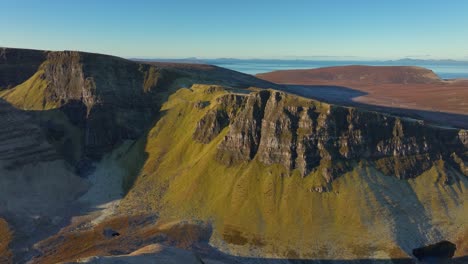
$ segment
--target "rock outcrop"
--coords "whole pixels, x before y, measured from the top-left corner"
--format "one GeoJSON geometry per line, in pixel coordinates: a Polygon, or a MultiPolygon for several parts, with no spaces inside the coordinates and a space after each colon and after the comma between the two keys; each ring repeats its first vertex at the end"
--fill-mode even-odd
{"type": "Polygon", "coordinates": [[[222,129],[229,126],[229,131],[218,147],[217,160],[228,166],[256,158],[266,165],[279,163],[291,171],[297,169],[304,176],[317,169],[321,170],[324,177],[329,181],[340,172],[346,170],[347,165],[364,160],[372,161],[377,168],[386,174],[404,178],[413,178],[432,167],[437,161],[443,161],[463,167],[466,161],[466,130],[448,129],[426,125],[420,121],[402,118],[374,112],[325,104],[316,101],[301,99],[276,91],[265,90],[246,95],[237,95],[231,94],[218,98],[216,107],[208,112],[200,121],[193,137],[200,142],[207,143],[219,134],[222,129]]]}
{"type": "Polygon", "coordinates": [[[22,165],[60,159],[60,157],[55,149],[47,140],[39,125],[33,120],[33,118],[23,111],[16,109],[8,103],[1,99],[0,100],[0,164],[3,164],[3,168],[12,170],[22,165]]]}
{"type": "Polygon", "coordinates": [[[22,83],[32,76],[36,72],[38,68],[46,58],[47,53],[43,51],[32,50],[16,49],[0,48],[0,91],[6,89],[12,88],[22,83]]]}
{"type": "Polygon", "coordinates": [[[423,247],[414,249],[412,254],[422,263],[432,264],[441,263],[449,263],[448,261],[454,256],[456,249],[456,245],[448,241],[441,241],[441,242],[423,247]]]}
{"type": "Polygon", "coordinates": [[[208,65],[176,65],[160,63],[140,63],[111,56],[70,51],[51,52],[8,49],[2,49],[0,55],[0,87],[4,89],[1,96],[20,109],[37,111],[59,109],[77,126],[81,129],[83,145],[83,158],[99,159],[105,153],[113,149],[116,144],[128,139],[135,139],[142,135],[146,129],[155,123],[159,116],[159,110],[170,94],[182,86],[190,85],[195,82],[221,84],[244,88],[254,85],[265,88],[277,86],[271,83],[257,79],[252,76],[208,65]],[[227,78],[217,78],[223,75],[227,78]]]}
{"type": "MultiPolygon", "coordinates": [[[[0,244],[0,252],[13,252],[14,262],[53,263],[91,256],[90,262],[139,261],[140,254],[175,257],[180,253],[196,263],[199,259],[192,252],[203,253],[208,242],[228,254],[326,260],[392,258],[406,256],[422,242],[446,239],[459,243],[463,230],[456,229],[465,219],[463,205],[466,199],[468,133],[464,130],[439,127],[417,120],[319,102],[265,88],[277,86],[251,76],[208,65],[142,63],[109,56],[68,51],[58,52],[4,50],[0,54],[0,216],[7,219],[15,234],[7,249],[0,244]],[[199,219],[213,224],[213,230],[204,225],[177,222],[166,225],[153,225],[155,220],[199,219]],[[403,179],[416,178],[407,182],[383,176],[375,170],[403,179]],[[144,247],[156,243],[165,245],[157,252],[157,246],[144,247]]],[[[11,232],[0,221],[0,234],[11,232]]],[[[240,258],[235,263],[251,260],[240,258]]]]}

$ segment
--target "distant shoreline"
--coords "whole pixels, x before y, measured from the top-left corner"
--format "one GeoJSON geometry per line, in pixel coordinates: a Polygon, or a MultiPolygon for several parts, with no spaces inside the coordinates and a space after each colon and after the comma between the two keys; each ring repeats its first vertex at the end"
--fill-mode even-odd
{"type": "Polygon", "coordinates": [[[188,58],[184,59],[131,59],[133,60],[144,61],[148,62],[152,61],[194,63],[210,64],[249,74],[255,75],[260,73],[264,73],[279,70],[315,69],[324,67],[356,65],[381,66],[417,66],[427,68],[433,71],[443,79],[468,79],[468,61],[444,60],[426,60],[408,59],[381,61],[377,60],[367,60],[369,61],[359,60],[293,60],[271,59],[209,59],[188,58]]]}

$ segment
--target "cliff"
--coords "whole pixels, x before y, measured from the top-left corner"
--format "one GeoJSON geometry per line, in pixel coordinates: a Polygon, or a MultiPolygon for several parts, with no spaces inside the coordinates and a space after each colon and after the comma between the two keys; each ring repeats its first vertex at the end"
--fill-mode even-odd
{"type": "MultiPolygon", "coordinates": [[[[297,169],[304,177],[314,170],[320,170],[327,183],[359,160],[371,161],[379,170],[388,175],[394,175],[400,178],[413,178],[425,171],[438,161],[445,161],[456,167],[464,166],[463,160],[467,161],[467,134],[465,130],[448,129],[425,125],[421,121],[351,108],[341,107],[304,99],[276,91],[267,90],[244,95],[227,95],[217,99],[217,105],[199,121],[194,136],[199,142],[206,143],[217,136],[227,126],[229,131],[218,147],[217,160],[229,166],[256,158],[266,165],[281,164],[290,171],[297,169]]],[[[467,169],[462,169],[465,174],[467,169]]]]}
{"type": "Polygon", "coordinates": [[[0,48],[0,90],[12,88],[17,85],[25,81],[35,73],[40,65],[45,59],[47,53],[43,51],[18,49],[0,48]]]}
{"type": "Polygon", "coordinates": [[[247,75],[208,65],[136,62],[110,56],[68,51],[58,52],[5,50],[2,54],[0,68],[8,69],[7,77],[1,79],[0,106],[0,216],[8,222],[12,241],[4,252],[12,251],[15,262],[49,263],[99,255],[125,255],[159,241],[166,247],[190,245],[190,229],[176,228],[161,235],[161,228],[175,220],[199,220],[214,228],[202,240],[214,247],[208,249],[190,246],[188,250],[209,255],[215,259],[220,256],[235,255],[262,262],[264,258],[308,259],[312,261],[333,260],[361,260],[408,258],[413,249],[443,240],[451,241],[461,248],[454,256],[466,255],[466,195],[468,187],[467,166],[468,136],[466,130],[433,125],[424,121],[353,107],[345,107],[306,98],[280,91],[283,87],[247,75]]]}
{"type": "Polygon", "coordinates": [[[260,87],[275,87],[276,85],[259,80],[254,77],[220,68],[204,65],[176,65],[160,63],[150,64],[143,64],[111,56],[70,51],[54,52],[2,49],[2,65],[9,70],[0,72],[11,77],[0,80],[6,88],[0,95],[4,99],[20,109],[34,111],[59,109],[66,114],[69,120],[81,130],[82,145],[78,151],[83,153],[82,161],[87,158],[98,159],[105,153],[111,151],[116,144],[128,139],[135,139],[144,134],[144,130],[156,122],[161,106],[172,92],[181,87],[188,86],[195,82],[204,82],[228,84],[232,87],[246,87],[253,85],[260,87]],[[28,70],[24,69],[24,64],[28,64],[28,70]]]}

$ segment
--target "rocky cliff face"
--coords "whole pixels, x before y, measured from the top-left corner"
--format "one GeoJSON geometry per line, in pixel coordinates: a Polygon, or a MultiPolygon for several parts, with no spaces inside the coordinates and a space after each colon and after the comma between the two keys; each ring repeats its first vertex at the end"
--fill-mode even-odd
{"type": "Polygon", "coordinates": [[[358,109],[329,105],[310,100],[302,100],[278,91],[265,90],[247,95],[227,95],[217,100],[218,106],[206,114],[200,121],[194,134],[194,138],[203,143],[207,143],[226,127],[230,130],[218,147],[217,160],[229,166],[256,158],[266,165],[279,163],[291,171],[297,169],[304,176],[315,170],[321,170],[324,178],[328,182],[354,162],[365,160],[373,162],[377,168],[386,174],[404,178],[413,178],[427,170],[436,162],[442,160],[456,167],[463,166],[466,161],[466,131],[429,126],[420,121],[396,117],[374,112],[362,111],[358,109]]]}
{"type": "Polygon", "coordinates": [[[155,210],[170,218],[174,215],[214,220],[215,232],[209,242],[224,251],[238,255],[266,255],[308,259],[376,259],[375,251],[382,253],[381,258],[402,258],[409,255],[414,248],[446,239],[457,244],[466,237],[464,228],[457,228],[466,218],[465,209],[467,178],[461,172],[466,160],[465,131],[432,126],[420,121],[352,108],[332,105],[273,90],[257,90],[246,94],[216,86],[197,86],[181,89],[171,96],[164,108],[166,114],[150,132],[145,149],[149,154],[139,176],[122,203],[123,210],[155,210]]]}
{"type": "Polygon", "coordinates": [[[137,64],[123,59],[101,55],[66,51],[62,52],[47,52],[44,60],[29,80],[17,86],[3,91],[3,97],[15,106],[21,109],[34,111],[39,115],[49,112],[60,111],[64,113],[70,121],[81,133],[83,158],[99,158],[104,153],[109,151],[119,142],[126,139],[133,139],[141,135],[146,127],[153,122],[159,106],[153,99],[155,95],[150,93],[157,83],[157,79],[148,80],[146,72],[152,70],[148,67],[144,68],[137,64]]]}
{"type": "Polygon", "coordinates": [[[35,163],[45,161],[51,161],[60,159],[60,157],[52,145],[47,142],[46,138],[39,125],[26,113],[18,110],[6,102],[0,99],[0,161],[3,161],[5,169],[13,169],[24,164],[35,163]]]}
{"type": "Polygon", "coordinates": [[[159,110],[170,94],[182,86],[189,85],[194,82],[228,83],[234,87],[247,87],[255,81],[261,86],[266,86],[271,84],[243,74],[219,68],[203,65],[183,65],[175,66],[168,64],[143,64],[111,56],[70,51],[55,52],[27,51],[8,49],[2,49],[0,67],[8,67],[9,71],[0,71],[9,78],[1,78],[0,87],[9,88],[2,91],[2,97],[20,109],[37,111],[58,109],[67,115],[68,119],[81,130],[83,159],[100,159],[103,154],[112,150],[116,144],[128,139],[136,139],[142,135],[147,128],[154,124],[159,117],[159,110]],[[232,76],[219,80],[216,75],[227,75],[232,76]]]}
{"type": "Polygon", "coordinates": [[[39,66],[45,59],[47,53],[43,51],[30,50],[14,49],[0,48],[0,91],[4,89],[8,89],[20,84],[25,81],[33,75],[37,70],[39,66]]]}
{"type": "MultiPolygon", "coordinates": [[[[324,103],[272,90],[248,88],[252,86],[267,88],[276,86],[247,75],[205,65],[145,64],[108,56],[75,52],[16,52],[6,49],[0,58],[0,68],[6,65],[15,77],[1,78],[0,105],[0,215],[7,220],[15,235],[10,247],[19,263],[36,257],[36,263],[50,263],[46,259],[73,260],[95,254],[95,240],[103,251],[98,254],[130,253],[129,240],[138,248],[153,242],[153,232],[140,226],[154,221],[153,215],[158,215],[160,220],[195,219],[214,222],[209,243],[231,254],[312,259],[352,259],[399,258],[410,249],[444,239],[460,244],[466,236],[460,224],[466,222],[467,159],[468,131],[431,126],[421,121],[324,103]],[[101,232],[109,228],[118,232],[118,238],[110,238],[101,232]],[[41,239],[46,246],[23,252],[41,239]],[[68,227],[59,226],[78,214],[68,227]],[[123,219],[106,221],[110,215],[123,219]],[[86,207],[84,211],[76,212],[78,205],[86,207]],[[140,232],[141,236],[132,240],[134,232],[140,232]],[[46,239],[60,230],[53,240],[46,239]],[[151,219],[141,218],[147,212],[151,219]]],[[[187,232],[178,230],[174,243],[187,237],[187,232]]]]}

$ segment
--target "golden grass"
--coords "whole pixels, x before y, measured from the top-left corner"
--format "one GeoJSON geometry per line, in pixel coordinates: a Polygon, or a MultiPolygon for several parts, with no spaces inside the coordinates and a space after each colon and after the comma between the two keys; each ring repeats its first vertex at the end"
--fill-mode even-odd
{"type": "Polygon", "coordinates": [[[9,245],[13,238],[12,233],[12,232],[9,228],[8,224],[4,219],[0,218],[0,263],[11,263],[13,255],[9,248],[9,245]]]}
{"type": "MultiPolygon", "coordinates": [[[[218,90],[214,93],[206,93],[207,86],[194,86],[193,89],[182,89],[172,95],[163,108],[165,114],[148,135],[145,151],[149,155],[135,184],[122,203],[122,210],[131,211],[143,206],[159,212],[164,219],[196,218],[213,221],[215,228],[212,243],[235,254],[246,254],[246,247],[257,248],[264,255],[269,253],[284,256],[293,252],[299,257],[333,258],[337,256],[366,258],[371,256],[372,251],[363,249],[377,248],[389,255],[401,255],[398,244],[402,242],[403,231],[394,228],[406,219],[398,213],[398,203],[406,201],[404,195],[414,192],[418,200],[412,201],[423,203],[431,220],[448,220],[451,215],[440,209],[445,206],[455,214],[461,215],[455,220],[459,222],[468,219],[460,210],[460,204],[466,200],[466,177],[458,182],[458,187],[440,194],[448,200],[440,201],[425,195],[444,187],[426,181],[435,175],[435,168],[413,181],[408,182],[384,175],[366,164],[355,164],[354,169],[333,181],[330,192],[318,193],[310,191],[311,187],[324,184],[319,170],[302,179],[297,171],[289,172],[282,166],[277,164],[267,166],[256,160],[229,167],[222,165],[215,161],[217,147],[227,132],[227,128],[208,144],[197,143],[191,138],[197,123],[208,111],[216,107],[216,98],[227,92],[218,90]],[[201,109],[194,107],[197,101],[211,101],[208,107],[201,109]],[[402,186],[409,186],[404,192],[386,192],[393,189],[398,190],[402,186]],[[390,203],[397,207],[388,208],[390,203]],[[232,243],[227,246],[223,241],[232,243]],[[459,197],[453,200],[450,196],[459,197]]],[[[439,227],[449,230],[452,223],[448,222],[439,227]]],[[[311,104],[294,99],[292,103],[311,104]]],[[[445,236],[450,236],[457,232],[450,230],[445,236]]]]}
{"type": "Polygon", "coordinates": [[[191,221],[182,221],[169,223],[161,222],[155,222],[154,216],[142,215],[136,215],[132,216],[124,216],[111,218],[88,230],[76,231],[71,232],[64,230],[53,236],[39,243],[37,247],[42,253],[40,256],[34,259],[34,263],[53,263],[75,261],[78,259],[93,256],[103,256],[119,254],[128,254],[147,245],[162,242],[184,249],[189,249],[193,248],[195,244],[205,240],[209,237],[210,231],[206,225],[191,221]],[[119,236],[111,237],[107,237],[103,234],[105,229],[111,229],[119,234],[119,236]]]}
{"type": "MultiPolygon", "coordinates": [[[[213,222],[214,230],[211,243],[231,253],[245,255],[258,253],[264,256],[308,258],[383,258],[408,256],[408,245],[419,239],[431,239],[437,231],[448,240],[466,236],[466,230],[459,226],[468,219],[467,194],[468,179],[438,164],[414,180],[403,181],[390,176],[385,176],[365,162],[356,165],[348,172],[337,178],[330,186],[330,192],[318,193],[310,190],[326,184],[320,170],[316,170],[303,178],[298,171],[291,172],[278,164],[267,166],[255,159],[238,165],[227,167],[217,162],[215,158],[218,146],[229,129],[224,130],[207,145],[194,141],[192,136],[198,121],[209,111],[217,107],[216,99],[229,91],[207,85],[195,85],[190,89],[178,89],[161,108],[163,116],[146,137],[138,140],[118,161],[129,172],[122,186],[128,193],[121,204],[122,214],[136,214],[142,211],[158,212],[164,222],[181,219],[200,219],[213,222]],[[424,227],[430,227],[426,234],[413,230],[404,231],[401,227],[416,220],[405,216],[413,213],[417,221],[426,221],[424,227]],[[449,176],[456,178],[455,183],[448,186],[440,183],[449,176]],[[206,108],[195,107],[200,102],[211,102],[206,108]],[[374,255],[375,250],[381,252],[379,256],[374,255]]],[[[44,101],[47,84],[42,78],[40,70],[26,82],[10,90],[2,92],[1,96],[19,108],[33,110],[53,109],[57,106],[44,101]]],[[[109,253],[108,242],[102,242],[101,229],[69,236],[69,241],[60,246],[55,253],[43,257],[43,262],[65,260],[58,255],[73,257],[109,253]]],[[[315,106],[318,113],[330,112],[330,105],[294,96],[288,95],[284,102],[286,106],[315,106]]],[[[122,219],[115,226],[110,222],[106,224],[120,230],[127,230],[122,219]]],[[[146,79],[154,81],[159,77],[150,72],[146,79]]],[[[140,237],[151,237],[153,232],[146,230],[140,237]]],[[[134,247],[115,244],[115,248],[130,249],[134,247]]]]}
{"type": "Polygon", "coordinates": [[[25,82],[11,89],[2,92],[0,95],[2,97],[7,101],[16,107],[25,110],[44,110],[56,108],[59,106],[52,102],[47,100],[46,91],[48,86],[48,82],[43,78],[44,70],[39,70],[30,78],[25,82]]]}

